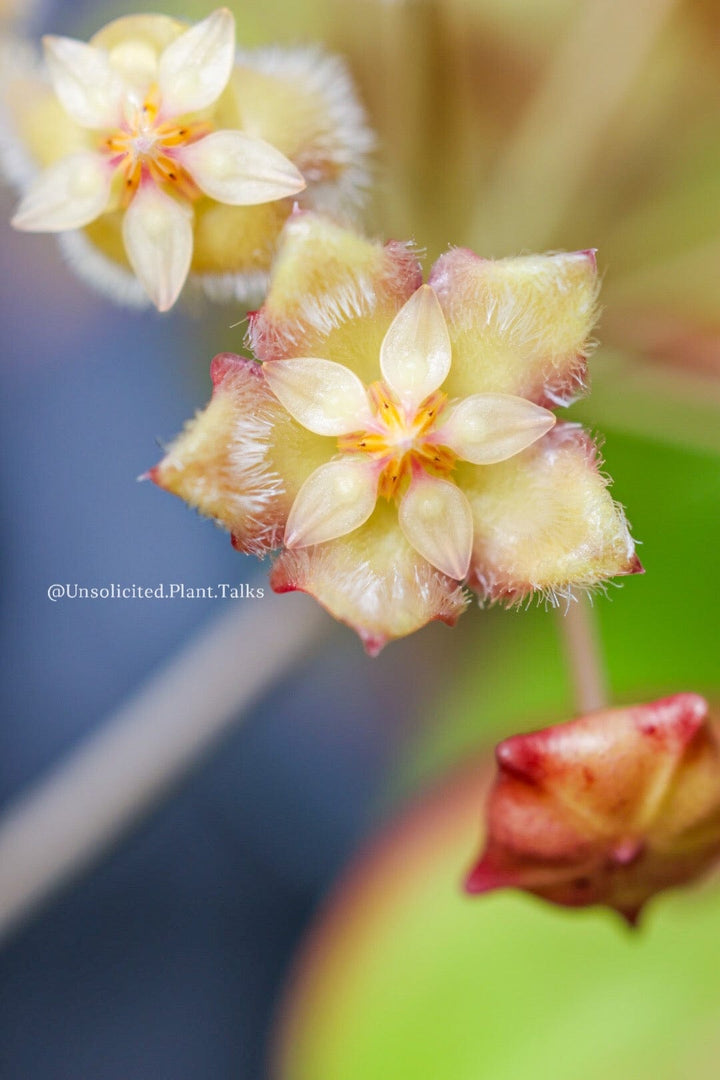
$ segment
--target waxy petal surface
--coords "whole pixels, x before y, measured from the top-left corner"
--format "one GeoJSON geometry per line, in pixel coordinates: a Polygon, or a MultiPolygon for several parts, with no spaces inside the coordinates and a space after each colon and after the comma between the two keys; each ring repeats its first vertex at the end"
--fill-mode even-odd
{"type": "Polygon", "coordinates": [[[306,185],[301,173],[285,156],[269,144],[242,132],[229,130],[215,132],[184,148],[178,156],[200,189],[211,198],[230,205],[255,205],[289,197],[302,191],[306,185]]]}
{"type": "Polygon", "coordinates": [[[407,540],[432,566],[456,580],[463,580],[468,573],[473,545],[473,527],[472,512],[466,496],[454,483],[424,475],[414,479],[401,501],[398,510],[399,524],[407,540]]]}
{"type": "Polygon", "coordinates": [[[260,555],[280,544],[288,507],[283,484],[272,459],[273,436],[288,436],[288,419],[284,410],[266,385],[260,367],[254,362],[232,354],[220,354],[213,360],[211,371],[214,385],[213,396],[207,407],[188,423],[182,433],[168,448],[165,457],[149,474],[152,480],[231,532],[237,548],[260,555]]]}
{"type": "Polygon", "coordinates": [[[267,383],[288,412],[305,428],[320,435],[336,436],[359,430],[372,419],[366,391],[359,379],[347,368],[334,362],[317,358],[293,358],[269,362],[264,365],[264,372],[267,383]]]}
{"type": "Polygon", "coordinates": [[[235,22],[231,11],[223,8],[216,11],[181,35],[163,51],[158,63],[158,82],[161,96],[163,115],[174,116],[202,110],[214,103],[227,85],[232,69],[235,53],[235,22]]]}
{"type": "Polygon", "coordinates": [[[159,311],[166,311],[173,305],[183,287],[191,264],[193,245],[192,210],[161,191],[154,185],[148,184],[138,191],[123,217],[122,234],[127,256],[136,275],[159,311]]]}
{"type": "Polygon", "coordinates": [[[569,403],[583,393],[586,376],[586,362],[590,347],[589,336],[597,318],[598,279],[594,252],[581,252],[553,255],[533,255],[497,260],[482,259],[467,249],[456,249],[438,259],[428,280],[436,292],[446,318],[453,347],[453,365],[447,388],[452,396],[464,397],[481,392],[499,392],[523,397],[546,406],[569,403]]]}
{"type": "Polygon", "coordinates": [[[680,694],[653,703],[594,712],[575,721],[506,740],[497,747],[498,776],[488,804],[488,838],[484,853],[467,880],[468,891],[481,892],[504,886],[523,888],[556,903],[575,907],[604,902],[634,924],[643,905],[659,890],[692,880],[720,856],[720,748],[717,729],[708,719],[708,704],[696,694],[680,694]]]}
{"type": "Polygon", "coordinates": [[[383,340],[380,353],[380,366],[384,380],[399,401],[410,408],[415,408],[444,382],[451,367],[451,346],[443,313],[431,286],[423,285],[417,290],[396,315],[383,340]]]}
{"type": "Polygon", "coordinates": [[[488,467],[459,464],[456,471],[457,481],[469,499],[474,519],[474,545],[468,584],[477,591],[482,601],[515,604],[537,591],[553,602],[573,590],[591,588],[611,577],[641,572],[624,514],[608,492],[608,481],[600,472],[597,452],[589,436],[576,425],[560,424],[529,449],[501,463],[488,467]]]}
{"type": "Polygon", "coordinates": [[[333,540],[359,528],[371,515],[377,499],[377,473],[366,459],[347,456],[318,467],[306,480],[295,499],[289,514],[284,537],[285,546],[290,549],[305,547],[333,540]]]}
{"type": "Polygon", "coordinates": [[[556,418],[551,412],[524,399],[509,395],[488,393],[469,396],[454,406],[438,432],[438,441],[451,449],[462,459],[471,463],[487,465],[503,461],[527,448],[549,431],[555,424],[556,418]]]}
{"type": "Polygon", "coordinates": [[[422,276],[417,258],[408,246],[396,242],[381,246],[316,214],[302,212],[293,214],[285,226],[274,265],[272,282],[263,307],[249,317],[248,344],[260,360],[282,359],[294,356],[314,356],[335,361],[349,368],[367,385],[379,377],[378,357],[384,336],[397,311],[422,283],[422,276]]]}
{"type": "Polygon", "coordinates": [[[111,66],[108,55],[104,50],[70,38],[47,36],[44,40],[45,59],[55,92],[65,110],[82,128],[105,129],[115,127],[121,119],[121,104],[125,89],[123,81],[117,71],[111,66]]]}
{"type": "Polygon", "coordinates": [[[271,577],[271,585],[276,592],[300,590],[314,596],[331,614],[356,629],[370,655],[375,655],[390,640],[410,634],[431,620],[438,619],[452,625],[465,608],[468,600],[457,583],[433,568],[408,543],[398,526],[396,511],[381,502],[365,525],[346,536],[319,546],[283,553],[275,564],[271,577]]]}
{"type": "Polygon", "coordinates": [[[100,156],[90,151],[82,151],[64,158],[40,174],[20,204],[12,220],[12,226],[23,231],[58,232],[83,227],[96,219],[106,208],[109,200],[112,174],[100,156]]]}

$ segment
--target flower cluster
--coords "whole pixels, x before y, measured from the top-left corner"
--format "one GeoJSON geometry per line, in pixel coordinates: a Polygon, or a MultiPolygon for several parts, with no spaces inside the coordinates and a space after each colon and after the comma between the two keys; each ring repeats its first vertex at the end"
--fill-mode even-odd
{"type": "Polygon", "coordinates": [[[609,904],[634,925],[645,902],[659,890],[690,881],[708,868],[720,856],[720,745],[717,726],[709,720],[707,703],[695,694],[680,694],[654,703],[597,712],[569,723],[508,739],[496,748],[499,772],[488,806],[488,836],[484,854],[467,879],[468,892],[479,893],[512,885],[564,906],[579,907],[595,904],[609,904]]]}
{"type": "Polygon", "coordinates": [[[584,388],[589,335],[596,317],[598,282],[593,251],[490,261],[456,249],[437,260],[426,285],[411,246],[393,242],[382,247],[317,215],[297,212],[285,226],[266,302],[250,319],[248,341],[259,363],[226,354],[213,361],[214,397],[205,412],[191,422],[151,474],[154,480],[230,530],[238,550],[261,554],[283,545],[270,580],[276,591],[306,590],[359,632],[370,652],[436,618],[452,624],[467,604],[463,581],[485,601],[515,604],[536,593],[552,599],[640,569],[623,514],[610,497],[591,438],[576,424],[557,424],[551,407],[569,403],[584,388]]]}
{"type": "Polygon", "coordinates": [[[94,284],[132,303],[152,302],[161,312],[173,306],[191,271],[213,296],[248,299],[262,291],[278,234],[296,198],[302,194],[306,205],[348,211],[359,201],[366,178],[365,158],[372,141],[342,64],[312,50],[236,56],[234,18],[228,9],[219,9],[192,28],[162,15],[122,17],[101,30],[89,44],[62,37],[45,37],[45,66],[50,88],[36,75],[20,70],[5,79],[6,109],[30,158],[25,169],[13,169],[24,195],[12,222],[20,230],[63,233],[71,259],[94,284]]]}

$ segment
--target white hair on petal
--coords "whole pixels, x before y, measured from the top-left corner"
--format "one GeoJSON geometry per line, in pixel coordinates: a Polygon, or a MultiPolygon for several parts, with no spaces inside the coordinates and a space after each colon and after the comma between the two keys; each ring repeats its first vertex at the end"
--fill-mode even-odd
{"type": "MultiPolygon", "coordinates": [[[[365,111],[358,99],[352,78],[343,59],[326,53],[318,45],[292,49],[273,47],[238,53],[238,62],[271,77],[307,88],[308,92],[317,96],[326,104],[328,129],[317,136],[308,149],[309,154],[319,151],[330,161],[341,168],[339,176],[327,181],[314,180],[311,173],[305,174],[309,185],[301,200],[304,206],[331,214],[340,214],[361,209],[365,203],[372,177],[367,158],[377,145],[375,135],[369,127],[365,111]]],[[[303,172],[303,154],[294,163],[303,172]]]]}

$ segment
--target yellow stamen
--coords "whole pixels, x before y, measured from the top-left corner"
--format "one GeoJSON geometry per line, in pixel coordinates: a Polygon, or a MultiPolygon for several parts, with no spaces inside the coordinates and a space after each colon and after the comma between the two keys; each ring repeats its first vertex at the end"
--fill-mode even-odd
{"type": "Polygon", "coordinates": [[[380,468],[377,493],[388,500],[398,496],[416,471],[421,470],[438,477],[446,477],[454,468],[457,457],[449,448],[434,441],[433,429],[446,404],[446,395],[438,390],[427,397],[415,411],[410,412],[395,400],[383,382],[377,382],[368,387],[368,395],[376,417],[370,429],[341,436],[338,440],[338,449],[343,453],[363,453],[376,460],[380,468]]]}

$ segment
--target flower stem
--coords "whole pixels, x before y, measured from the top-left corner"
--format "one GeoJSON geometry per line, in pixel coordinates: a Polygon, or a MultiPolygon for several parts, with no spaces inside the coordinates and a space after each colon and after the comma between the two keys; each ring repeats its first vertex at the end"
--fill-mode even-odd
{"type": "Polygon", "coordinates": [[[311,649],[327,622],[319,607],[302,596],[292,602],[271,595],[251,605],[238,603],[173,657],[124,705],[33,787],[21,795],[0,817],[0,939],[27,918],[59,888],[86,868],[156,803],[212,746],[237,719],[248,716],[252,705],[311,649]]]}
{"type": "Polygon", "coordinates": [[[560,612],[560,619],[567,661],[574,691],[575,708],[580,715],[608,706],[607,678],[596,614],[587,597],[580,597],[571,601],[567,609],[560,612]]]}

